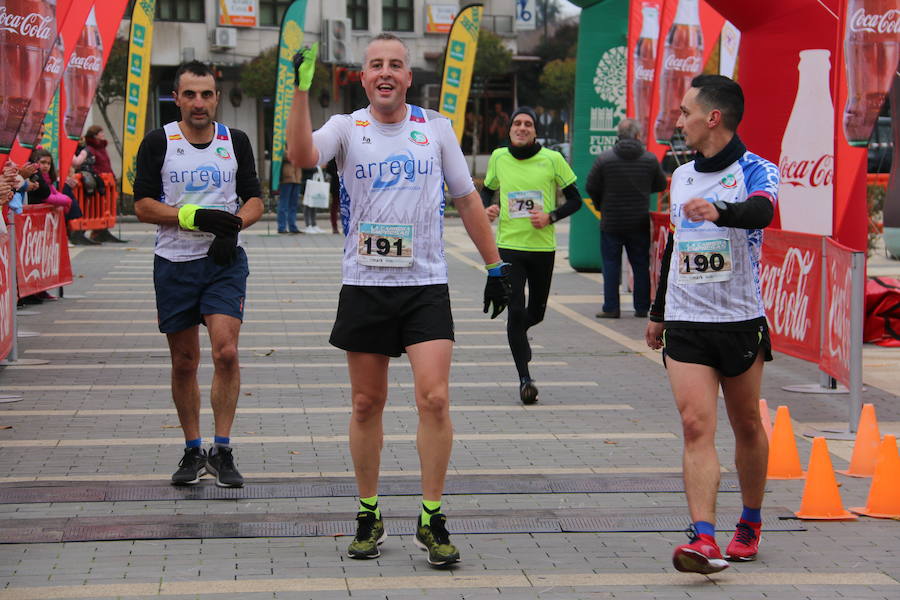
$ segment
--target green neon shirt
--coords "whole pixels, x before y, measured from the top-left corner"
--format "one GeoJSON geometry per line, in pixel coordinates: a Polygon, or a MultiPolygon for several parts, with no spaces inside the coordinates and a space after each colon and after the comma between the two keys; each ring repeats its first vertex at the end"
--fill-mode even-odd
{"type": "Polygon", "coordinates": [[[527,215],[528,207],[540,208],[546,213],[551,213],[556,207],[557,190],[565,188],[576,181],[576,176],[561,154],[543,147],[532,157],[522,160],[517,159],[511,155],[507,147],[495,149],[490,158],[484,185],[492,190],[500,189],[500,214],[497,235],[497,247],[515,250],[550,252],[556,250],[555,228],[553,223],[541,229],[534,228],[527,215]]]}

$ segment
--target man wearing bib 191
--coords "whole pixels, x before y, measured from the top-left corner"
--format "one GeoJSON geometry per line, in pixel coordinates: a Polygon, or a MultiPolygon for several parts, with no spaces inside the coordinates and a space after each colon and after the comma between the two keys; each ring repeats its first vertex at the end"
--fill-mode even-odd
{"type": "Polygon", "coordinates": [[[542,147],[536,140],[536,114],[528,107],[521,107],[513,113],[509,134],[510,146],[495,149],[489,160],[482,196],[488,217],[492,222],[499,216],[497,243],[502,260],[511,264],[510,280],[512,286],[507,325],[508,340],[518,374],[520,400],[527,405],[538,401],[538,390],[527,366],[532,356],[527,334],[529,328],[543,321],[552,278],[556,244],[554,223],[572,214],[581,207],[581,196],[575,184],[576,176],[561,154],[542,147]],[[562,206],[556,207],[557,189],[563,190],[566,201],[562,206]],[[494,192],[500,188],[500,205],[492,204],[494,192]],[[528,287],[528,301],[526,306],[525,295],[526,282],[528,287]]]}
{"type": "Polygon", "coordinates": [[[238,231],[255,223],[264,212],[252,148],[246,134],[214,121],[219,95],[214,75],[205,64],[195,61],[181,65],[175,75],[174,97],[182,119],[147,133],[138,150],[134,188],[136,214],[141,221],[158,225],[154,262],[154,281],[160,332],[166,334],[172,361],[171,390],[186,441],[185,453],[171,481],[175,485],[195,484],[206,471],[215,476],[219,487],[242,487],[243,480],[234,463],[230,440],[240,386],[237,343],[243,316],[248,264],[238,231]],[[215,440],[208,453],[202,448],[200,429],[200,392],[197,377],[200,356],[199,324],[206,325],[212,348],[214,370],[210,394],[215,426],[215,440]]]}
{"type": "Polygon", "coordinates": [[[449,414],[449,373],[454,335],[442,238],[445,183],[467,231],[485,262],[488,276],[484,294],[484,311],[493,306],[492,319],[504,309],[509,297],[508,266],[500,261],[489,224],[449,121],[435,112],[406,104],[406,93],[412,82],[408,51],[399,37],[379,33],[366,48],[361,80],[370,105],[351,114],[335,115],[313,134],[307,101],[318,45],[300,51],[294,59],[297,85],[288,125],[290,160],[303,168],[336,159],[341,185],[341,216],[346,237],[342,270],[343,284],[330,343],[346,351],[352,396],[350,446],[360,498],[357,533],[347,552],[352,559],[377,558],[386,535],[377,501],[380,455],[383,439],[382,415],[387,398],[388,358],[407,353],[413,372],[419,424],[417,438],[424,498],[415,538],[433,566],[457,563],[460,554],[449,538],[440,504],[452,443],[452,427],[449,414]]]}
{"type": "Polygon", "coordinates": [[[666,246],[658,289],[646,333],[646,342],[653,349],[661,348],[677,408],[680,412],[684,436],[683,475],[691,518],[690,543],[677,547],[672,560],[678,571],[713,573],[729,566],[725,559],[736,561],[754,560],[758,551],[762,519],[760,514],[766,480],[768,445],[758,411],[763,362],[773,358],[760,290],[760,259],[763,231],[773,218],[779,179],[777,166],[748,151],[735,132],[745,109],[742,88],[729,78],[717,75],[696,76],[682,101],[679,122],[687,145],[696,151],[695,159],[673,172],[670,196],[671,232],[666,246]],[[715,443],[718,386],[722,386],[724,402],[735,438],[735,458],[744,509],[724,558],[715,540],[715,512],[720,469],[715,443]]]}

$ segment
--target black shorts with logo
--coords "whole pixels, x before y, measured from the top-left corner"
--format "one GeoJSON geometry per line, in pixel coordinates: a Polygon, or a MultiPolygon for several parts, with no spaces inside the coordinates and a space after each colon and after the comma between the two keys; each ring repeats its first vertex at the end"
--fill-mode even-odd
{"type": "Polygon", "coordinates": [[[397,358],[410,345],[438,339],[454,340],[454,328],[447,284],[417,286],[366,286],[344,285],[340,292],[337,315],[329,341],[333,345],[346,351],[381,354],[397,358]]]}
{"type": "Polygon", "coordinates": [[[763,351],[764,360],[770,362],[773,358],[771,350],[772,346],[767,325],[763,322],[754,330],[725,328],[721,329],[666,327],[663,336],[664,349],[663,356],[681,362],[706,365],[715,369],[724,377],[735,377],[747,371],[756,361],[759,351],[763,351]]]}

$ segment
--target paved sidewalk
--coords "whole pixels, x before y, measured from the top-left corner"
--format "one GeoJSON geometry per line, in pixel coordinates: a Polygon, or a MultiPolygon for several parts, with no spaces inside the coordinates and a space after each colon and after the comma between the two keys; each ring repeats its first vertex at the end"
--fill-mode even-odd
{"type": "MultiPolygon", "coordinates": [[[[900,598],[900,522],[864,518],[854,522],[801,522],[785,518],[799,507],[803,481],[770,481],[764,514],[769,526],[758,560],[709,577],[678,574],[671,566],[671,548],[685,540],[686,506],[680,487],[680,427],[660,358],[642,343],[645,321],[633,318],[599,322],[600,275],[575,273],[568,266],[564,225],[547,319],[531,331],[540,401],[534,408],[520,405],[503,320],[490,321],[481,311],[483,272],[459,222],[448,219],[445,235],[457,337],[451,388],[456,437],[444,505],[463,562],[452,570],[432,570],[412,541],[412,522],[418,509],[416,426],[409,365],[403,358],[392,361],[383,466],[382,504],[390,534],[378,561],[352,561],[345,556],[356,505],[347,437],[349,390],[343,355],[327,344],[340,282],[340,235],[274,235],[274,223],[262,221],[246,235],[251,274],[240,346],[243,384],[233,436],[237,463],[248,482],[243,493],[220,492],[207,477],[199,489],[177,490],[166,484],[181,455],[182,437],[168,391],[168,351],[157,329],[152,284],[153,229],[134,222],[122,226],[128,244],[72,249],[75,280],[63,299],[36,307],[37,315],[19,317],[19,327],[42,334],[20,340],[20,358],[49,360],[49,365],[13,365],[0,371],[0,393],[22,393],[24,400],[0,407],[0,509],[0,600],[35,598],[382,598],[476,599],[487,598],[702,598],[755,599],[900,598]]],[[[808,459],[811,441],[799,434],[807,427],[846,426],[847,396],[805,396],[782,391],[782,385],[816,382],[816,366],[780,354],[767,366],[762,393],[771,407],[790,406],[802,462],[808,459]]],[[[882,433],[900,433],[900,349],[867,348],[867,363],[879,366],[863,397],[876,405],[882,433]]],[[[739,510],[731,433],[721,409],[718,435],[724,490],[719,497],[719,542],[726,543],[739,510]]],[[[845,507],[865,505],[870,480],[838,476],[845,507]]],[[[204,339],[201,379],[204,436],[211,439],[209,344],[204,339]]],[[[846,468],[852,448],[850,442],[828,442],[835,469],[846,468]]],[[[880,274],[896,274],[894,262],[872,260],[880,274]]]]}

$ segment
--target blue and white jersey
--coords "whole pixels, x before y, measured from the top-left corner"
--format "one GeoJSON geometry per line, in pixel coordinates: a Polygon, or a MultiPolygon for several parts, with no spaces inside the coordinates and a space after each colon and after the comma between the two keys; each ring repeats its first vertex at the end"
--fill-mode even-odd
{"type": "MultiPolygon", "coordinates": [[[[166,140],[166,152],[161,171],[162,189],[160,200],[170,206],[179,207],[185,204],[197,204],[205,208],[223,210],[236,214],[239,208],[239,202],[236,190],[236,176],[238,165],[229,128],[219,123],[215,123],[215,134],[211,144],[200,150],[185,139],[177,122],[164,125],[166,140]]],[[[214,238],[213,234],[200,231],[187,231],[176,225],[158,225],[155,254],[172,261],[182,262],[206,257],[209,246],[214,238]]],[[[238,245],[243,245],[239,235],[238,245]]]]}
{"type": "Polygon", "coordinates": [[[442,284],[448,281],[443,245],[444,183],[453,199],[466,196],[475,189],[450,121],[436,112],[407,104],[407,116],[398,123],[385,124],[376,121],[367,108],[331,117],[312,137],[322,165],[335,157],[340,177],[340,207],[345,239],[342,278],[345,285],[398,286],[442,284]]]}
{"type": "Polygon", "coordinates": [[[742,322],[764,316],[759,269],[763,232],[760,228],[751,230],[718,226],[710,221],[692,222],[683,215],[682,206],[693,198],[702,198],[712,203],[718,201],[739,203],[754,195],[767,197],[775,204],[779,180],[778,169],[774,164],[746,151],[743,156],[723,170],[715,172],[698,172],[693,161],[678,168],[672,175],[670,198],[670,218],[674,233],[674,243],[668,278],[665,307],[665,321],[680,321],[714,323],[742,322]]]}

